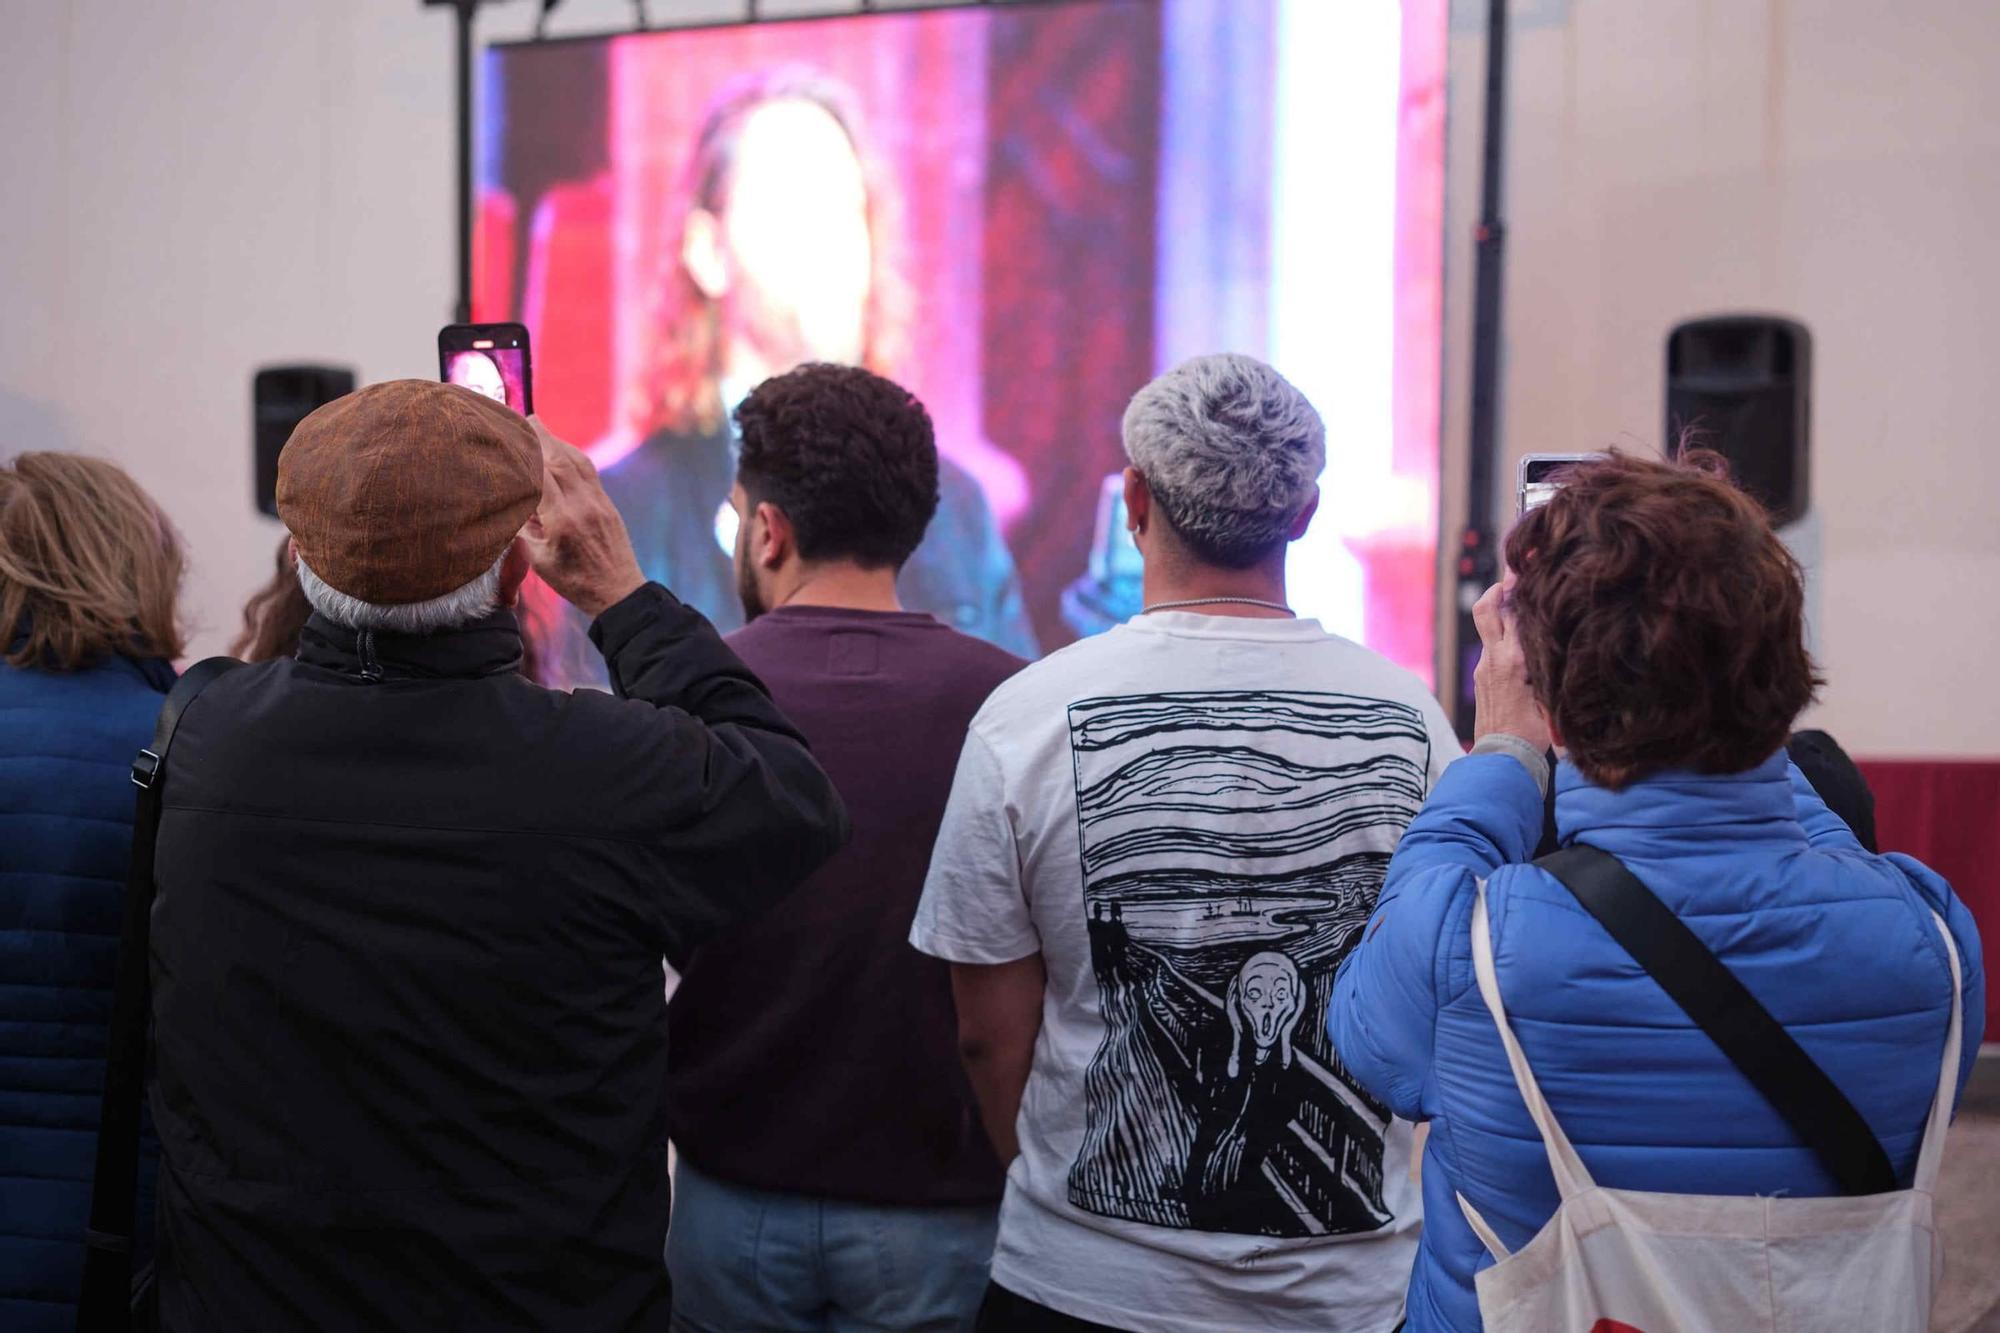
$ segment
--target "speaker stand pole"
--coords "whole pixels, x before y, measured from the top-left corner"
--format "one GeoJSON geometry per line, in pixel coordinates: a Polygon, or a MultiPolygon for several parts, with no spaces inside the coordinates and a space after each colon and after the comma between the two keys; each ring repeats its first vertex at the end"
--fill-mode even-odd
{"type": "Polygon", "coordinates": [[[1467,517],[1461,536],[1455,583],[1455,694],[1452,720],[1461,738],[1471,739],[1475,717],[1473,676],[1481,645],[1471,607],[1499,575],[1498,530],[1495,514],[1495,476],[1499,458],[1499,393],[1505,229],[1503,219],[1508,0],[1489,0],[1484,98],[1481,210],[1475,237],[1475,296],[1469,427],[1467,517]]]}
{"type": "Polygon", "coordinates": [[[425,7],[445,6],[453,9],[455,17],[456,83],[457,287],[454,309],[454,322],[471,323],[473,158],[472,147],[473,95],[473,22],[482,0],[421,0],[425,7]]]}

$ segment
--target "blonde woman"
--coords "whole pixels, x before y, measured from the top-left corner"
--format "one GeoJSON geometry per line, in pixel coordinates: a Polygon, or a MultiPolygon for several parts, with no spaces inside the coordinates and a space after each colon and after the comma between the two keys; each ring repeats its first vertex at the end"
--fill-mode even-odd
{"type": "MultiPolygon", "coordinates": [[[[131,761],[147,741],[183,646],[176,605],[183,567],[179,538],[161,510],[123,471],[108,462],[62,454],[26,453],[0,469],[0,822],[0,1220],[0,1323],[19,1333],[70,1329],[79,1284],[132,814],[131,761]]],[[[141,1164],[140,1237],[150,1234],[151,1143],[141,1164]]]]}

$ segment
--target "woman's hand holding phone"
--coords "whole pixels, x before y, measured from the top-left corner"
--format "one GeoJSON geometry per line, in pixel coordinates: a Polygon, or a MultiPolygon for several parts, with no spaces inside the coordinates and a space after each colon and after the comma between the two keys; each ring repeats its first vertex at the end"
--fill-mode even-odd
{"type": "Polygon", "coordinates": [[[1553,732],[1530,686],[1525,655],[1504,604],[1505,583],[1491,586],[1473,607],[1473,617],[1484,647],[1474,674],[1475,702],[1474,742],[1492,734],[1507,734],[1525,741],[1539,754],[1551,749],[1553,732]]]}

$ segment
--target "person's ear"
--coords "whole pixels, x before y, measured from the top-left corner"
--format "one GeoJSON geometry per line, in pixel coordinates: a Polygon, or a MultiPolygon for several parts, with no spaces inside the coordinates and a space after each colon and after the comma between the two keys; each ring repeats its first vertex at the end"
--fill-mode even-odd
{"type": "Polygon", "coordinates": [[[1123,492],[1127,528],[1136,538],[1145,534],[1152,520],[1152,502],[1149,485],[1141,472],[1135,467],[1127,466],[1123,471],[1123,492]]]}
{"type": "Polygon", "coordinates": [[[751,556],[757,565],[766,570],[777,570],[796,554],[796,533],[789,516],[778,506],[767,501],[758,503],[753,512],[757,525],[752,534],[751,556]]]}
{"type": "Polygon", "coordinates": [[[684,229],[681,250],[682,263],[694,284],[709,301],[721,300],[730,288],[730,272],[724,246],[722,221],[716,214],[705,209],[698,209],[690,213],[684,229]]]}
{"type": "Polygon", "coordinates": [[[1295,521],[1287,537],[1287,541],[1296,541],[1303,537],[1316,513],[1321,497],[1318,485],[1314,484],[1311,496],[1295,521]]]}
{"type": "Polygon", "coordinates": [[[499,604],[505,607],[517,606],[521,588],[531,568],[527,545],[518,535],[510,545],[502,560],[500,573],[499,604]]]}

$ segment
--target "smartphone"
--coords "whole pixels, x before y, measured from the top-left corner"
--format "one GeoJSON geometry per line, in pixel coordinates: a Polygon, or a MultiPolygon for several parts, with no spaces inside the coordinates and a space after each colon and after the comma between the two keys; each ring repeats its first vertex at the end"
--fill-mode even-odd
{"type": "Polygon", "coordinates": [[[532,373],[529,334],[524,324],[514,323],[454,324],[443,327],[437,335],[441,381],[470,388],[506,405],[524,416],[533,414],[532,373]]]}
{"type": "Polygon", "coordinates": [[[1567,471],[1575,466],[1603,457],[1602,451],[1582,453],[1535,453],[1524,456],[1520,461],[1518,472],[1518,498],[1517,515],[1523,515],[1548,501],[1565,484],[1567,471]]]}

